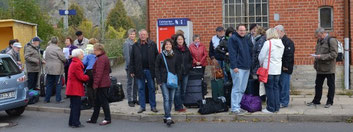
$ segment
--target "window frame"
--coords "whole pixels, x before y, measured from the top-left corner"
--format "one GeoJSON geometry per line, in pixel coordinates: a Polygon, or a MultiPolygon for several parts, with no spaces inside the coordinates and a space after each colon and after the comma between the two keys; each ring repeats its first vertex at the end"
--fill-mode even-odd
{"type": "Polygon", "coordinates": [[[323,28],[326,30],[331,31],[334,29],[334,23],[333,19],[334,21],[334,16],[333,7],[331,6],[322,6],[318,8],[318,27],[321,27],[321,15],[321,9],[328,8],[331,10],[331,20],[330,18],[331,22],[331,27],[322,27],[323,28]]]}
{"type": "Polygon", "coordinates": [[[230,3],[230,0],[227,0],[229,2],[227,3],[225,2],[226,0],[222,0],[222,11],[223,19],[222,21],[223,25],[225,28],[230,27],[234,27],[239,24],[243,24],[247,25],[247,29],[249,29],[249,26],[254,23],[255,23],[261,26],[266,25],[263,27],[269,27],[269,0],[266,0],[266,2],[263,2],[263,0],[260,0],[260,2],[255,2],[258,0],[252,0],[254,1],[250,3],[249,0],[241,0],[241,2],[239,3],[235,2],[238,0],[233,0],[234,2],[235,3],[230,3]],[[238,6],[240,5],[241,10],[245,10],[245,12],[241,12],[239,17],[238,15],[237,17],[237,11],[236,13],[237,8],[237,4],[238,6]],[[251,3],[254,7],[254,14],[250,16],[250,7],[251,3]],[[259,4],[260,6],[260,15],[257,15],[256,12],[257,10],[255,6],[259,4]],[[230,7],[233,6],[234,11],[234,15],[232,16],[230,16],[230,7]],[[266,14],[264,15],[263,5],[266,5],[266,14]],[[261,18],[261,20],[260,22],[256,22],[256,18],[261,18]],[[250,22],[250,18],[254,18],[254,22],[250,22]],[[239,23],[238,24],[237,19],[240,19],[241,22],[239,23]],[[230,22],[231,19],[234,19],[234,22],[230,22]],[[265,16],[266,20],[262,18],[264,18],[265,16]],[[227,11],[226,9],[227,7],[227,11]],[[227,13],[227,17],[226,15],[227,13]]]}

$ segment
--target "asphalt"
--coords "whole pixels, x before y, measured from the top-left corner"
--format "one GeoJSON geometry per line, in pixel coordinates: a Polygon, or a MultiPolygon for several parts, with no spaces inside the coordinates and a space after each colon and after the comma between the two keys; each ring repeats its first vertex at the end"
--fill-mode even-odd
{"type": "MultiPolygon", "coordinates": [[[[198,121],[207,122],[301,122],[305,121],[314,122],[353,122],[353,98],[345,95],[335,95],[334,104],[331,108],[324,108],[324,105],[313,106],[311,107],[306,106],[305,104],[313,99],[313,95],[308,93],[308,91],[313,93],[314,90],[303,90],[302,95],[291,95],[289,107],[281,109],[277,114],[266,114],[259,112],[251,113],[241,116],[232,115],[228,112],[206,115],[200,115],[197,108],[188,108],[186,112],[183,113],[172,111],[172,117],[175,121],[182,122],[200,122],[198,121]]],[[[120,102],[115,102],[110,104],[111,113],[113,118],[134,121],[153,121],[151,122],[160,121],[163,117],[164,112],[163,109],[163,104],[161,90],[157,89],[156,96],[158,113],[150,112],[148,103],[146,106],[147,111],[141,114],[136,114],[140,106],[129,107],[126,99],[120,102]]],[[[27,107],[28,111],[54,112],[59,113],[69,113],[69,100],[64,98],[65,102],[60,104],[54,103],[44,103],[42,97],[39,103],[27,107]]],[[[126,93],[126,73],[124,69],[124,65],[119,66],[114,68],[111,76],[117,77],[118,81],[122,83],[126,93]]],[[[88,115],[92,114],[92,110],[85,110],[81,113],[88,115]]],[[[327,98],[323,97],[320,103],[324,104],[327,98]]],[[[65,88],[62,91],[62,95],[64,95],[65,88]]],[[[210,88],[207,92],[211,93],[210,88]]],[[[210,97],[209,93],[206,97],[210,97]]],[[[56,99],[52,96],[52,100],[56,99]]],[[[263,104],[263,108],[267,107],[263,104]]]]}
{"type": "Polygon", "coordinates": [[[229,132],[233,131],[242,132],[254,132],[258,131],[265,132],[332,132],[351,132],[353,128],[353,125],[349,123],[335,122],[264,122],[195,122],[178,122],[169,127],[161,122],[135,121],[131,121],[119,119],[113,119],[112,124],[105,126],[100,126],[97,124],[89,124],[85,123],[89,116],[85,115],[81,115],[81,123],[86,127],[80,128],[72,128],[68,127],[68,123],[69,115],[61,113],[44,112],[26,111],[21,117],[10,117],[5,114],[5,112],[0,112],[0,122],[15,124],[7,127],[0,127],[0,132],[95,132],[99,131],[110,132],[166,132],[216,132],[229,132]]]}

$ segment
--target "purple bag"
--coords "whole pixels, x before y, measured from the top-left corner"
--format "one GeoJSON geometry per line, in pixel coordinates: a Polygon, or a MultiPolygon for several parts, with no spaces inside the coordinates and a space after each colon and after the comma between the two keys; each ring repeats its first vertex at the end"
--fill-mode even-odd
{"type": "Polygon", "coordinates": [[[240,104],[242,109],[249,111],[247,112],[252,112],[261,111],[262,109],[262,102],[260,97],[258,96],[254,96],[250,94],[244,94],[243,96],[240,104]]]}

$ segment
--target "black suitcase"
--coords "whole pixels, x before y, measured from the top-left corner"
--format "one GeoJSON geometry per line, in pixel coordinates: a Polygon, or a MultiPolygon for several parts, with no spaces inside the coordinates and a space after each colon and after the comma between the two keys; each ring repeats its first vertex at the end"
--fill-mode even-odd
{"type": "Polygon", "coordinates": [[[111,79],[111,85],[109,89],[109,99],[108,97],[109,102],[118,102],[123,100],[124,98],[124,94],[123,90],[122,85],[121,83],[117,83],[117,79],[114,77],[109,78],[111,79]]]}
{"type": "Polygon", "coordinates": [[[187,107],[199,107],[198,105],[198,101],[203,99],[202,84],[202,80],[200,79],[196,80],[189,80],[188,82],[186,91],[184,101],[184,105],[187,107]]]}
{"type": "Polygon", "coordinates": [[[198,68],[194,67],[191,71],[190,69],[189,76],[189,80],[194,80],[203,79],[204,75],[203,74],[203,69],[202,68],[198,68]]]}
{"type": "Polygon", "coordinates": [[[249,78],[247,87],[245,93],[246,94],[250,94],[254,96],[259,96],[259,81],[256,79],[250,79],[249,78]]]}

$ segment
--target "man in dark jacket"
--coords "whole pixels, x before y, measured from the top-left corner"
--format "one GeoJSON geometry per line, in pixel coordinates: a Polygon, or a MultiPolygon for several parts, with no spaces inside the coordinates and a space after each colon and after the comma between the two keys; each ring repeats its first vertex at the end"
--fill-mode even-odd
{"type": "Polygon", "coordinates": [[[250,73],[250,70],[252,62],[252,45],[251,40],[246,37],[246,26],[244,25],[238,25],[236,29],[236,31],[228,41],[228,46],[231,71],[232,80],[233,82],[233,86],[231,96],[231,112],[234,114],[240,115],[246,113],[246,111],[240,108],[240,103],[243,95],[246,89],[250,73]]]}
{"type": "Polygon", "coordinates": [[[217,27],[216,30],[216,35],[212,37],[211,42],[210,40],[209,52],[209,56],[211,59],[212,60],[216,59],[221,67],[223,68],[223,65],[224,55],[220,54],[216,54],[216,49],[222,40],[224,35],[224,28],[222,27],[217,27]]]}
{"type": "Polygon", "coordinates": [[[282,59],[282,72],[280,76],[280,102],[281,108],[288,107],[289,101],[290,80],[293,70],[294,62],[294,57],[295,47],[293,41],[287,37],[283,26],[281,25],[279,25],[275,27],[281,38],[282,42],[285,47],[282,59]]]}
{"type": "Polygon", "coordinates": [[[328,108],[333,105],[334,96],[335,92],[335,81],[336,61],[338,49],[337,41],[335,38],[331,38],[326,31],[322,28],[318,28],[316,31],[316,37],[318,38],[315,55],[311,55],[315,57],[315,60],[314,67],[317,72],[315,84],[315,96],[312,102],[311,102],[306,105],[310,106],[318,104],[320,104],[320,102],[322,94],[322,86],[324,82],[325,78],[327,78],[327,84],[329,88],[327,97],[328,97],[325,107],[326,108],[328,108]]]}
{"type": "Polygon", "coordinates": [[[131,76],[137,78],[139,102],[141,108],[137,113],[141,113],[146,110],[145,105],[145,82],[147,79],[147,83],[149,92],[149,102],[151,106],[151,111],[155,112],[159,111],[156,109],[155,90],[154,80],[155,76],[155,59],[158,54],[156,43],[148,39],[148,35],[147,30],[143,29],[139,31],[139,35],[140,39],[133,45],[132,50],[130,56],[130,62],[129,69],[131,76]]]}

